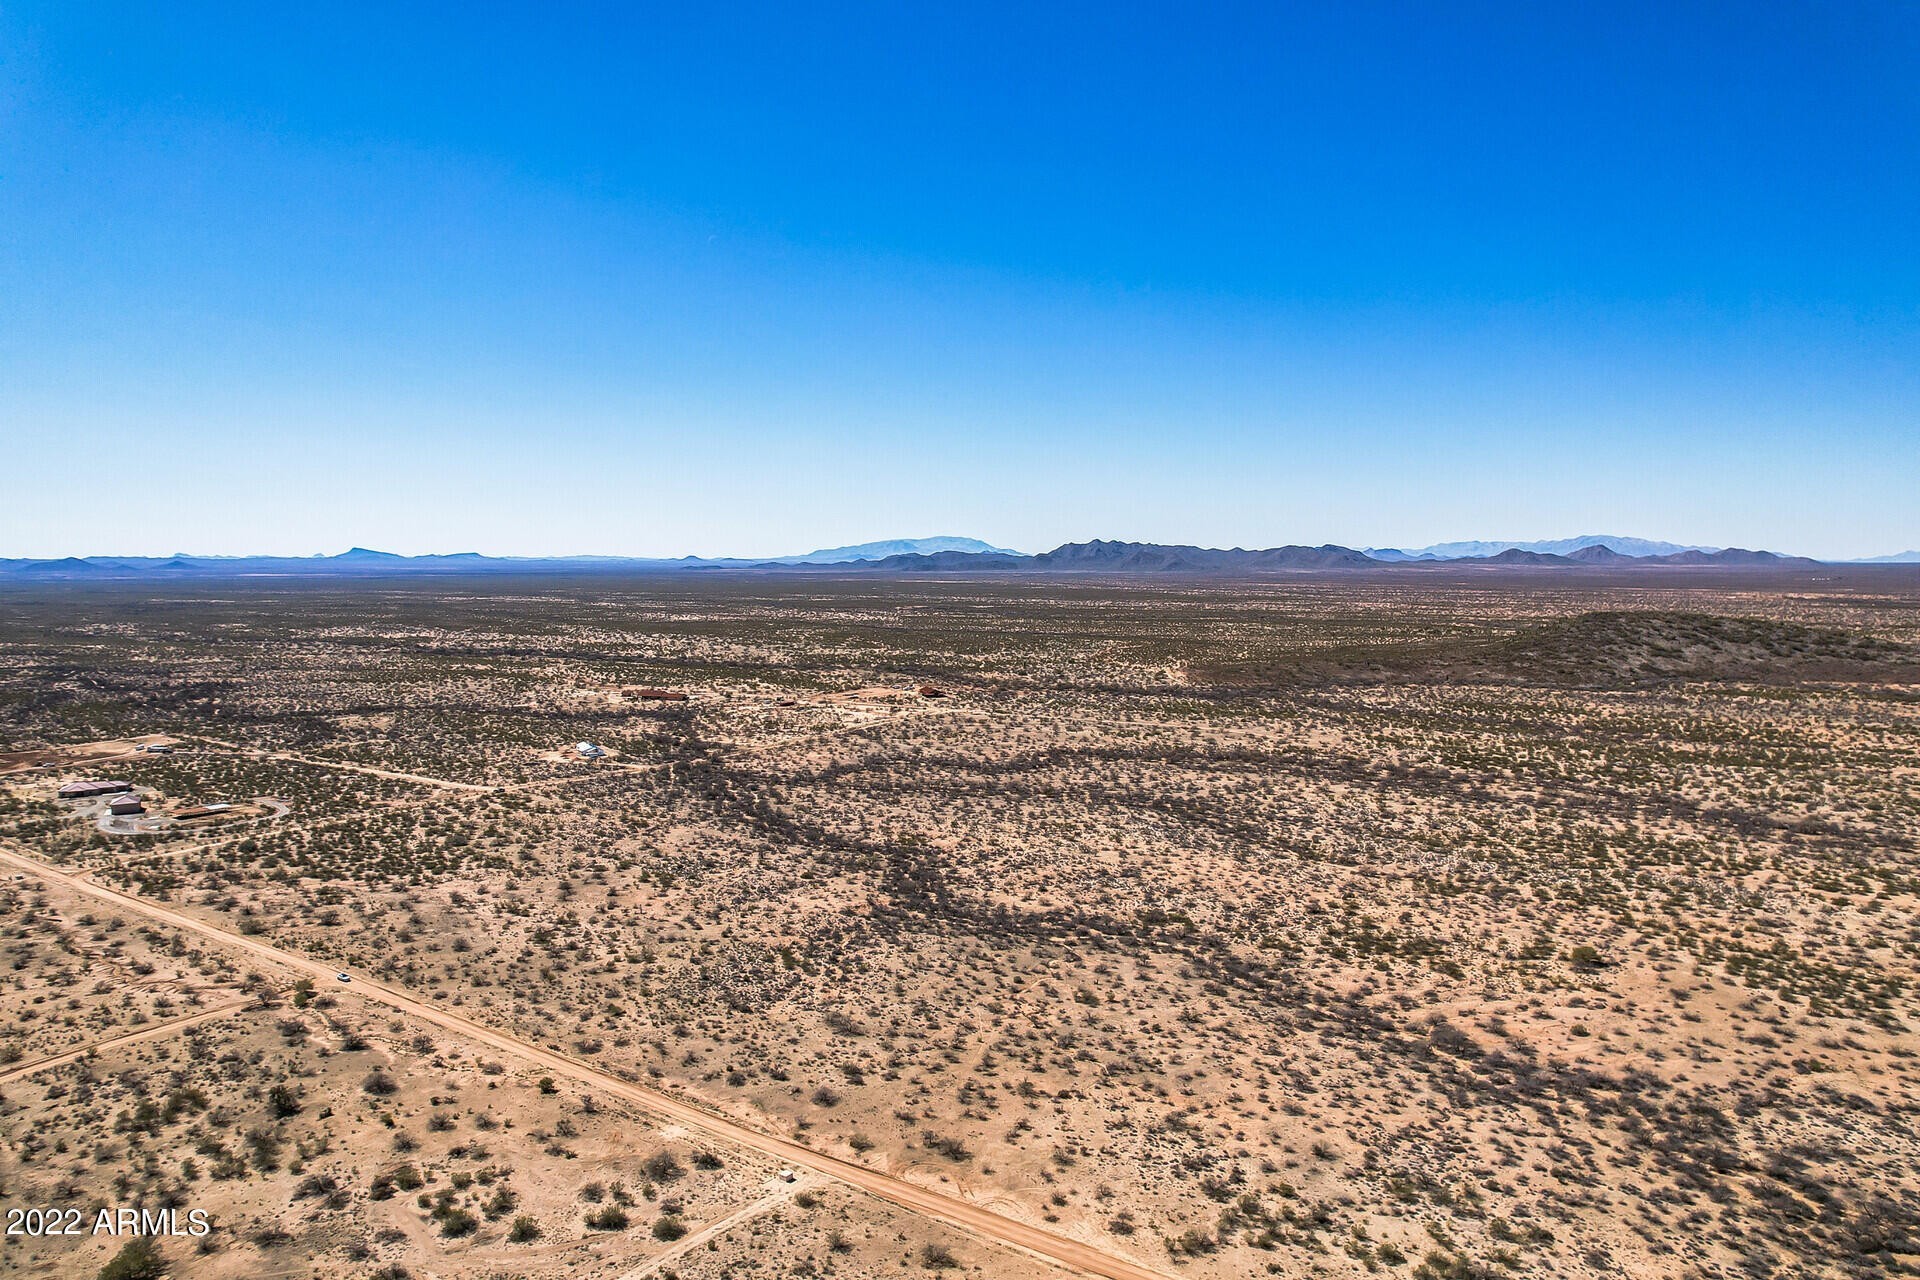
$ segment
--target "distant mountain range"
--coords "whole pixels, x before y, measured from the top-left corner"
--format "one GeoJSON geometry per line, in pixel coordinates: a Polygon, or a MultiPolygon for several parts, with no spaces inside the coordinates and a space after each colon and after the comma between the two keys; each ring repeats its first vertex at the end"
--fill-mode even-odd
{"type": "Polygon", "coordinates": [[[994,546],[974,538],[951,536],[938,536],[918,539],[896,539],[818,550],[804,555],[779,557],[765,563],[796,564],[828,564],[879,560],[892,556],[907,554],[934,554],[951,553],[1020,556],[1024,553],[994,546]]]}
{"type": "Polygon", "coordinates": [[[1416,549],[1368,548],[1365,552],[1374,559],[1393,561],[1402,560],[1476,558],[1494,556],[1510,549],[1565,556],[1594,546],[1604,546],[1621,556],[1638,557],[1670,555],[1688,551],[1714,552],[1720,548],[1680,544],[1614,535],[1583,535],[1575,538],[1539,541],[1471,541],[1442,543],[1416,549]]]}
{"type": "Polygon", "coordinates": [[[260,575],[319,575],[422,571],[512,571],[725,568],[851,564],[907,554],[1023,555],[970,537],[938,536],[918,539],[897,539],[768,558],[664,558],[591,555],[548,557],[491,557],[472,552],[411,556],[357,547],[333,556],[317,555],[309,557],[176,555],[169,557],[98,556],[55,559],[0,559],[0,576],[115,577],[142,574],[245,576],[260,575]]]}
{"type": "MultiPolygon", "coordinates": [[[[1415,549],[1293,545],[1253,550],[1099,540],[1068,544],[1031,556],[970,538],[947,536],[879,541],[772,558],[494,557],[471,553],[411,557],[358,547],[333,556],[293,557],[244,556],[70,557],[62,559],[0,559],[0,580],[170,579],[269,576],[377,576],[434,573],[555,573],[762,570],[923,573],[946,572],[1251,575],[1271,572],[1492,566],[1584,569],[1657,567],[1808,568],[1823,562],[1761,550],[1705,548],[1611,535],[1585,535],[1577,538],[1534,542],[1456,542],[1415,549]]],[[[1862,564],[1920,564],[1920,551],[1851,562],[1862,564]]]]}
{"type": "Polygon", "coordinates": [[[977,556],[903,554],[872,562],[872,569],[914,571],[949,569],[1045,572],[1162,573],[1225,573],[1276,570],[1380,567],[1363,553],[1350,548],[1331,546],[1314,547],[1292,546],[1252,551],[1240,549],[1223,550],[1200,547],[1096,540],[1069,544],[1033,556],[1001,555],[977,556]]]}
{"type": "Polygon", "coordinates": [[[1686,549],[1660,555],[1624,555],[1605,543],[1589,543],[1565,555],[1510,546],[1494,554],[1449,557],[1370,553],[1332,544],[1249,550],[1107,541],[1068,544],[1034,556],[933,554],[900,554],[864,564],[862,568],[900,572],[981,571],[1189,574],[1228,575],[1281,571],[1395,568],[1408,571],[1440,566],[1559,566],[1567,568],[1681,566],[1759,568],[1818,567],[1821,562],[1767,551],[1686,549]]]}

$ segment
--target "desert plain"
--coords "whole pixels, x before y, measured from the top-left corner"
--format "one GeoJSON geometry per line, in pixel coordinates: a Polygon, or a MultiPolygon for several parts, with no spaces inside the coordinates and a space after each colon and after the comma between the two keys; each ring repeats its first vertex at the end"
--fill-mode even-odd
{"type": "Polygon", "coordinates": [[[0,1274],[39,1277],[745,1277],[1872,1276],[1920,1270],[1920,574],[1842,569],[1789,573],[1382,571],[1230,581],[796,573],[8,587],[0,615],[0,1211],[204,1213],[205,1234],[6,1233],[0,1274]],[[128,790],[62,799],[78,781],[126,782],[128,790]]]}

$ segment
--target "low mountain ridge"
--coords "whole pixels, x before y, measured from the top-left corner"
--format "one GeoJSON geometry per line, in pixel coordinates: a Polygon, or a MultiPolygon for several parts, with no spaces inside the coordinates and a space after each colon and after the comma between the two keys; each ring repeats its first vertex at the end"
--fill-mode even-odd
{"type": "Polygon", "coordinates": [[[1169,545],[1095,540],[1091,542],[1067,544],[1031,558],[1037,568],[1050,569],[1103,570],[1127,572],[1222,572],[1240,570],[1377,567],[1377,563],[1355,549],[1328,544],[1316,547],[1294,545],[1258,550],[1235,548],[1224,550],[1185,545],[1169,545]]]}
{"type": "Polygon", "coordinates": [[[1024,553],[996,546],[976,538],[943,535],[923,538],[893,539],[818,550],[799,556],[776,557],[767,563],[816,564],[876,561],[900,555],[934,555],[948,553],[1020,556],[1024,553]]]}
{"type": "Polygon", "coordinates": [[[411,557],[359,547],[333,556],[260,556],[80,557],[0,560],[0,578],[65,579],[90,578],[387,575],[446,573],[644,573],[755,570],[805,572],[984,572],[1226,575],[1339,570],[1436,571],[1481,566],[1516,569],[1625,570],[1646,567],[1815,568],[1823,562],[1768,551],[1733,548],[1635,556],[1601,540],[1574,539],[1585,544],[1565,554],[1511,545],[1487,554],[1449,558],[1389,549],[1363,551],[1336,544],[1245,549],[1098,539],[1065,544],[1031,556],[968,538],[938,537],[877,542],[768,559],[651,558],[611,556],[497,557],[471,552],[411,557]]]}
{"type": "Polygon", "coordinates": [[[1719,548],[1610,534],[1587,534],[1569,538],[1542,540],[1486,540],[1445,542],[1414,549],[1368,548],[1366,553],[1380,559],[1437,560],[1477,559],[1492,557],[1511,549],[1570,557],[1593,546],[1604,546],[1623,557],[1638,558],[1671,555],[1687,551],[1713,552],[1719,548]]]}

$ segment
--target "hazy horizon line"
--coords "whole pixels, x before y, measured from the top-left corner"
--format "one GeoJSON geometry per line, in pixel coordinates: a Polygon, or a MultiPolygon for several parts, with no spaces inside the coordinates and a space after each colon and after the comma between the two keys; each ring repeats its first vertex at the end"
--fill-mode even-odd
{"type": "Polygon", "coordinates": [[[1418,555],[1448,546],[1527,547],[1536,544],[1592,540],[1663,544],[1678,549],[1763,551],[1833,563],[1860,563],[1883,557],[1920,554],[1920,543],[1863,555],[1822,556],[1762,543],[1683,543],[1634,535],[1580,534],[1554,538],[1446,538],[1419,545],[1396,545],[1330,541],[1266,543],[1243,541],[1227,546],[1149,538],[1091,537],[1072,539],[1036,551],[1014,550],[998,540],[950,534],[868,539],[862,542],[818,546],[808,550],[763,553],[663,553],[612,551],[482,551],[469,548],[453,551],[395,551],[357,541],[340,551],[77,551],[54,555],[0,555],[0,560],[50,562],[65,560],[333,560],[359,552],[405,559],[472,557],[494,560],[560,561],[585,560],[674,562],[681,561],[767,561],[865,548],[881,543],[906,543],[966,539],[995,548],[993,553],[1032,556],[1064,546],[1109,542],[1164,546],[1190,546],[1208,550],[1267,550],[1290,546],[1336,546],[1368,554],[1379,551],[1418,555]]]}

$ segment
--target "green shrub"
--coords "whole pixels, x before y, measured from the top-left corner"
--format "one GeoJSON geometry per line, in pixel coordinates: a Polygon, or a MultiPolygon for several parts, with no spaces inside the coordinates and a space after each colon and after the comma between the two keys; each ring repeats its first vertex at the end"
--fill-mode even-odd
{"type": "Polygon", "coordinates": [[[141,1237],[128,1242],[121,1251],[105,1264],[98,1274],[100,1280],[155,1280],[165,1274],[166,1266],[160,1251],[151,1238],[141,1237]]]}
{"type": "Polygon", "coordinates": [[[610,1231],[625,1230],[630,1224],[630,1218],[623,1208],[616,1204],[608,1204],[586,1217],[586,1225],[594,1230],[610,1231]]]}

